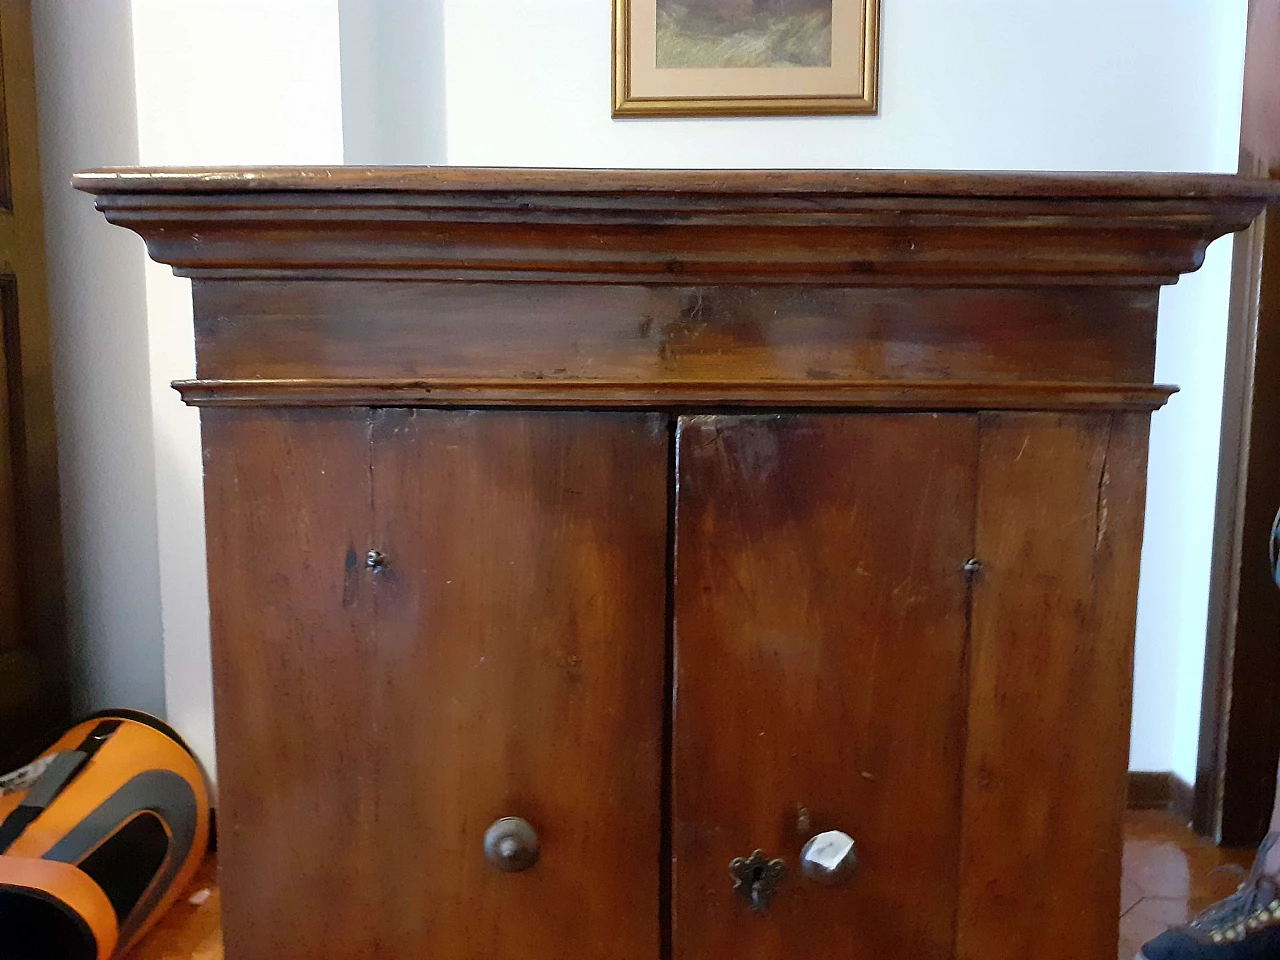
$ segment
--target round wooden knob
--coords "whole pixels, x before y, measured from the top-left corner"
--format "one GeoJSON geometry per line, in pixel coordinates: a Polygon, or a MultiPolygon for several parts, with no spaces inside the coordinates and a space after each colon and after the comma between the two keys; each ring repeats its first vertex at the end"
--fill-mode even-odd
{"type": "Polygon", "coordinates": [[[801,857],[802,872],[808,878],[822,885],[836,885],[847,879],[856,868],[857,860],[854,840],[849,835],[837,830],[820,833],[811,838],[802,848],[801,857]]]}
{"type": "Polygon", "coordinates": [[[540,853],[537,834],[527,821],[516,817],[504,817],[493,823],[486,832],[484,838],[484,850],[487,860],[495,867],[504,872],[519,872],[529,869],[537,863],[540,853]]]}

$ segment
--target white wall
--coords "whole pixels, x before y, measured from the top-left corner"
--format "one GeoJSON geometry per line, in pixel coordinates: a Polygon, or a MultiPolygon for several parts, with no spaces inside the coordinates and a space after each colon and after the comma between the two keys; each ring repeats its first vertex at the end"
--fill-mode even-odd
{"type": "MultiPolygon", "coordinates": [[[[1247,0],[890,0],[883,5],[882,106],[878,117],[612,121],[609,116],[609,4],[595,0],[445,0],[447,157],[450,164],[605,166],[980,168],[1235,171],[1247,0]]],[[[1148,530],[1140,595],[1132,768],[1175,771],[1192,780],[1195,768],[1230,256],[1230,240],[1215,245],[1203,271],[1164,293],[1157,377],[1183,385],[1183,392],[1154,418],[1148,530]]]]}
{"type": "Polygon", "coordinates": [[[70,173],[88,166],[137,163],[138,152],[129,0],[95,0],[85,3],[37,0],[33,13],[52,330],[53,361],[66,570],[68,624],[72,648],[74,706],[79,713],[117,705],[164,713],[164,692],[157,547],[156,490],[151,420],[142,242],[137,237],[106,224],[89,197],[69,189],[70,173]]]}
{"type": "MultiPolygon", "coordinates": [[[[343,160],[337,0],[133,0],[133,43],[137,83],[138,159],[144,165],[340,164],[343,160]]],[[[168,267],[148,262],[146,288],[155,460],[167,716],[213,771],[213,734],[201,460],[197,411],[184,405],[169,385],[172,380],[195,376],[190,282],[175,278],[168,267]]]]}
{"type": "Polygon", "coordinates": [[[611,121],[609,4],[598,0],[445,0],[448,163],[586,166],[1010,168],[1035,169],[1235,169],[1236,146],[1225,153],[1217,142],[1222,84],[1234,89],[1238,114],[1246,1],[1242,0],[889,0],[883,4],[882,104],[878,117],[611,121]]]}
{"type": "Polygon", "coordinates": [[[198,418],[167,385],[194,372],[189,284],[147,260],[142,242],[132,233],[106,224],[89,196],[71,191],[67,180],[76,169],[115,164],[335,164],[343,162],[337,0],[36,0],[34,19],[67,577],[77,710],[123,705],[167,716],[213,771],[213,739],[198,418]]]}
{"type": "Polygon", "coordinates": [[[349,164],[437,164],[445,162],[444,79],[444,0],[339,0],[344,161],[349,164]]]}
{"type": "Polygon", "coordinates": [[[1194,783],[1196,770],[1223,381],[1231,252],[1229,240],[1211,246],[1204,268],[1164,292],[1157,350],[1157,379],[1183,388],[1152,421],[1147,518],[1142,557],[1131,769],[1176,771],[1187,783],[1194,783]]]}

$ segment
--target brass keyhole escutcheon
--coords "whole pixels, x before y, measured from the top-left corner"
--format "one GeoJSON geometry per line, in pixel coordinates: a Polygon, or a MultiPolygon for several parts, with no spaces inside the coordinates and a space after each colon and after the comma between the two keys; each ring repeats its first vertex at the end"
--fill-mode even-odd
{"type": "Polygon", "coordinates": [[[734,881],[733,889],[747,902],[753,912],[764,913],[777,892],[778,886],[786,875],[786,862],[781,859],[768,859],[762,850],[757,849],[747,858],[735,858],[729,865],[730,874],[734,881]]]}

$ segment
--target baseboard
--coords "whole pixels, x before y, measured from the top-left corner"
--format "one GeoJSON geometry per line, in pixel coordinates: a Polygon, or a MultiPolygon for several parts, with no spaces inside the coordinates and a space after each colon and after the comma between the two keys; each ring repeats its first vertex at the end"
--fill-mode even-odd
{"type": "Polygon", "coordinates": [[[1164,810],[1187,817],[1191,816],[1194,790],[1192,786],[1172,772],[1140,772],[1130,771],[1128,777],[1127,807],[1132,810],[1164,810]]]}

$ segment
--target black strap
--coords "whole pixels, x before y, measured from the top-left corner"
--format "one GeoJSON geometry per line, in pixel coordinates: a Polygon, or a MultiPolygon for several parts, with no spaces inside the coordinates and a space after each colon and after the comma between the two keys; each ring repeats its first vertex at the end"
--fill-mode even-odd
{"type": "Polygon", "coordinates": [[[64,751],[54,756],[50,764],[28,790],[21,803],[0,824],[0,854],[4,854],[18,838],[64,790],[121,724],[122,720],[114,719],[98,723],[75,750],[64,751]]]}

